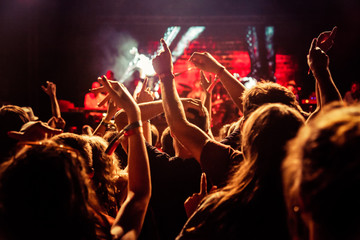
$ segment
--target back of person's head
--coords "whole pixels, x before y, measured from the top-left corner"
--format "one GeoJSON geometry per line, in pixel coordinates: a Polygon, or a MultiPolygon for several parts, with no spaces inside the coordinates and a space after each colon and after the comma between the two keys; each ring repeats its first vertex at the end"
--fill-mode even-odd
{"type": "Polygon", "coordinates": [[[298,130],[304,123],[305,119],[298,111],[293,108],[283,104],[277,103],[273,103],[269,104],[264,104],[256,109],[244,123],[244,126],[242,130],[242,150],[246,161],[254,162],[258,173],[262,175],[271,174],[276,174],[276,176],[281,177],[280,170],[280,165],[286,153],[285,148],[286,142],[296,136],[298,130]]]}
{"type": "Polygon", "coordinates": [[[307,115],[301,108],[299,104],[296,99],[295,94],[285,87],[273,82],[264,82],[262,83],[257,83],[254,87],[245,90],[242,97],[243,103],[243,110],[244,118],[247,119],[250,115],[253,112],[259,107],[267,103],[281,103],[293,108],[297,110],[305,117],[307,117],[307,115]]]}
{"type": "Polygon", "coordinates": [[[166,153],[171,156],[175,156],[175,151],[173,145],[173,139],[171,135],[170,128],[171,127],[166,127],[163,131],[161,135],[161,140],[160,138],[161,146],[162,151],[166,153]]]}
{"type": "Polygon", "coordinates": [[[16,145],[18,141],[9,137],[7,134],[10,131],[20,131],[21,127],[26,123],[30,121],[29,117],[25,110],[18,106],[14,105],[5,105],[0,108],[0,140],[1,144],[0,153],[0,162],[4,161],[8,156],[12,155],[12,151],[16,145]]]}
{"type": "Polygon", "coordinates": [[[74,133],[67,132],[56,135],[50,139],[60,145],[63,145],[76,149],[80,154],[84,160],[86,165],[86,170],[87,174],[92,175],[94,170],[93,167],[92,148],[89,142],[86,138],[85,135],[81,135],[74,133]]]}
{"type": "MultiPolygon", "coordinates": [[[[299,131],[297,137],[288,143],[288,153],[283,165],[284,194],[290,211],[294,209],[306,220],[304,224],[316,229],[318,237],[312,239],[360,239],[360,198],[357,191],[360,187],[360,153],[359,149],[360,143],[360,105],[344,107],[342,103],[335,102],[322,109],[322,112],[313,119],[299,131]]],[[[311,236],[315,232],[310,231],[311,236]]]]}
{"type": "MultiPolygon", "coordinates": [[[[127,166],[128,161],[127,157],[128,157],[126,152],[121,145],[122,144],[119,144],[114,153],[115,153],[119,161],[119,165],[121,169],[125,169],[127,166]]],[[[113,139],[117,137],[118,132],[115,130],[107,130],[103,137],[107,142],[108,144],[113,141],[113,139]]]]}
{"type": "Polygon", "coordinates": [[[352,81],[351,86],[352,90],[355,92],[355,91],[359,91],[360,89],[360,82],[358,81],[352,81]]]}
{"type": "MultiPolygon", "coordinates": [[[[286,214],[286,206],[283,197],[281,170],[281,163],[286,152],[285,147],[287,141],[295,136],[299,128],[304,124],[305,120],[299,112],[285,105],[276,103],[277,104],[266,104],[258,108],[250,116],[244,124],[242,138],[242,147],[244,156],[244,160],[236,167],[230,177],[226,186],[215,193],[208,196],[204,203],[204,207],[208,204],[220,223],[223,221],[230,225],[235,224],[239,224],[233,229],[238,228],[243,230],[245,235],[255,239],[263,239],[270,231],[277,235],[279,239],[287,239],[289,235],[286,214]],[[264,225],[259,225],[249,224],[249,221],[254,217],[268,219],[270,215],[274,222],[263,221],[264,225]],[[230,215],[242,215],[233,223],[228,221],[230,215]],[[255,229],[263,229],[260,232],[255,229]]],[[[238,231],[237,234],[242,235],[238,231]]]]}
{"type": "Polygon", "coordinates": [[[96,203],[96,198],[91,198],[91,188],[87,185],[86,175],[79,164],[82,160],[80,155],[76,150],[61,146],[49,140],[41,143],[22,143],[17,153],[6,162],[0,165],[0,239],[95,239],[95,225],[89,210],[90,202],[96,203]]]}
{"type": "Polygon", "coordinates": [[[98,88],[102,85],[97,81],[93,81],[95,82],[92,82],[92,89],[98,88]]]}
{"type": "Polygon", "coordinates": [[[91,181],[99,201],[106,211],[109,216],[116,217],[117,209],[117,203],[115,195],[116,183],[119,178],[122,174],[122,172],[119,166],[119,160],[115,154],[109,155],[105,153],[108,144],[106,140],[99,136],[92,136],[84,135],[85,140],[90,144],[92,151],[92,158],[94,173],[91,179],[91,181]]]}
{"type": "Polygon", "coordinates": [[[110,70],[109,69],[106,73],[106,77],[110,80],[114,80],[114,72],[110,70]]]}

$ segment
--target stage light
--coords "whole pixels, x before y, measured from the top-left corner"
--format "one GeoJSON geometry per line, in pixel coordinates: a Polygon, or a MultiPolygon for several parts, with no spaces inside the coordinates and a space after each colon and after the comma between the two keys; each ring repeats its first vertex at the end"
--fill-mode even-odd
{"type": "Polygon", "coordinates": [[[241,82],[245,87],[246,88],[248,89],[251,88],[257,84],[257,80],[255,78],[251,77],[244,77],[240,79],[241,82]]]}
{"type": "MultiPolygon", "coordinates": [[[[151,56],[147,56],[139,53],[137,48],[133,47],[129,52],[133,55],[134,55],[133,59],[129,63],[127,68],[125,72],[122,76],[124,76],[120,79],[120,83],[125,81],[130,77],[134,70],[138,68],[141,69],[141,78],[145,78],[146,76],[151,77],[155,75],[155,72],[152,65],[152,59],[155,58],[158,53],[163,49],[161,45],[162,44],[159,44],[157,49],[151,56]]],[[[168,27],[164,34],[163,38],[167,44],[169,47],[179,32],[181,28],[180,26],[170,26],[172,27],[168,27]]]]}
{"type": "Polygon", "coordinates": [[[205,29],[205,27],[203,26],[191,26],[187,31],[182,37],[178,43],[176,47],[172,52],[173,62],[174,62],[182,55],[183,55],[185,48],[189,46],[190,42],[197,38],[205,29]]]}
{"type": "MultiPolygon", "coordinates": [[[[165,33],[163,38],[168,46],[172,45],[171,44],[178,34],[180,32],[181,28],[180,26],[170,26],[172,27],[168,27],[165,33]]],[[[157,50],[151,57],[151,59],[152,59],[163,49],[160,43],[157,50]]]]}

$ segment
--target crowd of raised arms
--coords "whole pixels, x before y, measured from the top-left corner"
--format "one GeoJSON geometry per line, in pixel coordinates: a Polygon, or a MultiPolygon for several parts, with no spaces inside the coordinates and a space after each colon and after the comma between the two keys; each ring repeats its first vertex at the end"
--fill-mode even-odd
{"type": "Polygon", "coordinates": [[[138,94],[132,95],[124,85],[103,75],[98,77],[99,84],[90,90],[93,94],[107,92],[98,104],[107,108],[106,114],[95,129],[85,124],[81,134],[64,131],[67,122],[62,118],[56,94],[56,86],[52,81],[41,87],[51,100],[52,116],[48,122],[35,118],[26,108],[14,105],[3,105],[0,109],[0,239],[8,240],[27,239],[144,239],[167,240],[204,239],[276,239],[280,240],[360,239],[360,198],[356,191],[360,186],[360,106],[356,100],[358,93],[351,94],[352,102],[343,100],[338,90],[330,72],[328,51],[334,43],[336,29],[322,32],[312,40],[307,57],[307,62],[313,77],[318,107],[312,112],[303,111],[293,92],[278,83],[263,81],[248,89],[208,52],[194,52],[189,60],[201,73],[201,83],[204,99],[179,98],[171,51],[164,40],[160,40],[163,50],[151,61],[161,83],[161,100],[156,100],[145,79],[138,94]],[[226,123],[220,138],[215,138],[211,130],[211,100],[213,76],[217,78],[242,115],[230,125],[226,123]],[[151,120],[163,113],[168,127],[160,134],[151,120]]]}

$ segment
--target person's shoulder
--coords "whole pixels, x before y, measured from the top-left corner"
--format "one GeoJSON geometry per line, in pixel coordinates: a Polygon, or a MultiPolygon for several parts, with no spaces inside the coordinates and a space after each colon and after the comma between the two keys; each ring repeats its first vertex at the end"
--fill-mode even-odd
{"type": "Polygon", "coordinates": [[[214,139],[208,139],[204,146],[203,151],[217,151],[221,149],[224,150],[236,153],[237,154],[242,154],[240,150],[235,149],[228,145],[218,141],[214,139]]]}

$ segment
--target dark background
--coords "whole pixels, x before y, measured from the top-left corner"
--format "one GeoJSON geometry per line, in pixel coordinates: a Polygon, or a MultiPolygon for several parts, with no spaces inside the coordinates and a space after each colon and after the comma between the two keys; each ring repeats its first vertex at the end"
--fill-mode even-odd
{"type": "MultiPolygon", "coordinates": [[[[46,121],[52,113],[47,95],[43,93],[40,87],[47,81],[53,81],[57,86],[58,98],[68,100],[81,107],[84,97],[94,80],[115,64],[115,57],[122,53],[119,44],[133,41],[139,49],[146,49],[148,42],[160,40],[168,26],[179,25],[184,26],[203,25],[216,36],[227,36],[243,34],[240,30],[246,26],[275,25],[275,51],[279,49],[297,57],[304,91],[313,91],[314,81],[307,73],[306,55],[312,39],[321,32],[339,26],[334,47],[329,52],[331,73],[342,95],[349,89],[352,80],[359,80],[358,71],[359,67],[360,19],[360,1],[356,0],[319,1],[301,0],[290,1],[280,0],[228,0],[224,1],[198,0],[155,0],[151,1],[141,0],[74,0],[2,0],[0,4],[0,103],[5,104],[16,104],[22,106],[31,106],[37,116],[46,121]]],[[[126,61],[126,52],[123,59],[126,61]]]]}

